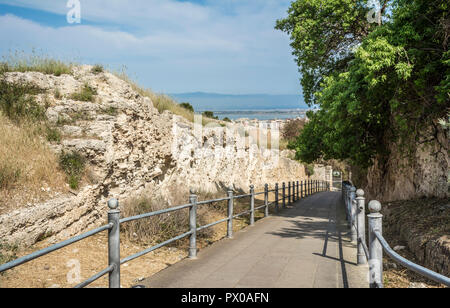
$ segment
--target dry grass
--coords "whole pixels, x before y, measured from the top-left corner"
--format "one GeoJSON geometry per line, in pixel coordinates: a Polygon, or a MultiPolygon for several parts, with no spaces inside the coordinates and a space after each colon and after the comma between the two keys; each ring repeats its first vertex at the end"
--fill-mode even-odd
{"type": "Polygon", "coordinates": [[[56,76],[59,76],[63,74],[71,74],[73,66],[73,64],[64,62],[59,60],[52,59],[44,55],[41,55],[34,51],[30,54],[27,54],[19,51],[15,51],[6,56],[3,57],[2,61],[0,61],[0,73],[9,72],[40,72],[46,74],[52,74],[56,76]]]}
{"type": "Polygon", "coordinates": [[[26,122],[19,124],[14,124],[5,116],[0,113],[0,214],[8,211],[13,204],[9,204],[11,195],[20,193],[22,199],[25,203],[32,200],[41,190],[41,188],[49,188],[54,191],[65,188],[64,177],[58,166],[58,159],[48,147],[40,136],[39,132],[41,128],[40,124],[30,122],[26,122]]]}
{"type": "MultiPolygon", "coordinates": [[[[80,282],[86,279],[107,267],[107,236],[104,232],[37,259],[8,271],[0,276],[0,288],[26,288],[73,287],[78,283],[69,281],[68,278],[74,278],[70,275],[75,260],[80,263],[80,282]]],[[[161,248],[148,254],[121,266],[121,283],[123,287],[130,287],[139,283],[140,279],[150,277],[154,274],[187,257],[188,239],[176,242],[173,246],[161,248]]],[[[121,235],[121,258],[132,255],[149,247],[148,242],[155,243],[162,239],[147,239],[143,241],[128,237],[126,229],[121,235]]],[[[200,250],[217,241],[223,239],[226,235],[226,223],[222,223],[204,231],[200,232],[197,245],[200,250]]],[[[199,215],[205,225],[224,218],[225,202],[199,206],[199,215]]],[[[18,250],[14,247],[0,246],[0,251],[8,260],[23,256],[43,248],[48,247],[51,243],[46,239],[29,248],[18,250]]],[[[234,220],[233,231],[236,232],[248,226],[248,217],[244,217],[234,220]]],[[[249,198],[244,198],[235,203],[236,212],[241,212],[249,208],[249,198]]],[[[108,287],[108,282],[106,275],[88,287],[108,287]]],[[[199,201],[224,196],[223,193],[214,194],[200,193],[199,201]]],[[[186,218],[180,217],[180,226],[188,228],[184,224],[187,220],[187,213],[183,213],[186,218]]],[[[125,204],[122,208],[123,216],[130,212],[125,204]]],[[[263,203],[259,195],[255,203],[257,206],[263,203]]],[[[263,217],[260,210],[256,215],[256,220],[263,217]]],[[[162,222],[167,221],[173,224],[173,220],[162,218],[162,222]]],[[[155,229],[144,229],[155,233],[155,229]]],[[[156,225],[156,235],[160,229],[156,225]]],[[[125,223],[120,228],[126,228],[125,223]]]]}
{"type": "MultiPolygon", "coordinates": [[[[140,244],[151,245],[157,244],[189,231],[189,209],[184,209],[170,213],[128,223],[123,226],[124,235],[131,241],[136,242],[140,244]]],[[[122,213],[123,217],[129,217],[146,213],[157,211],[171,207],[164,198],[152,199],[145,196],[131,198],[123,203],[122,213]]],[[[197,223],[199,227],[207,224],[227,217],[227,201],[223,201],[199,206],[197,214],[197,223]]],[[[234,208],[236,213],[240,213],[249,209],[250,200],[249,197],[235,200],[234,208]]],[[[216,199],[225,197],[227,192],[209,193],[199,192],[198,197],[199,201],[216,199]]],[[[204,229],[199,234],[199,239],[207,239],[212,237],[212,229],[204,229]]],[[[186,196],[181,196],[177,197],[174,192],[176,203],[180,205],[185,203],[186,196]]],[[[181,241],[178,244],[184,245],[181,241]]]]}
{"type": "MultiPolygon", "coordinates": [[[[134,81],[130,79],[126,73],[123,71],[121,72],[113,72],[114,75],[130,84],[133,90],[143,96],[151,99],[155,108],[161,113],[165,111],[169,111],[174,114],[182,117],[186,119],[191,122],[194,122],[194,117],[195,113],[183,107],[172,98],[166,95],[162,94],[158,94],[149,89],[145,89],[141,87],[134,81]]],[[[202,118],[203,126],[212,123],[216,123],[218,124],[222,122],[212,119],[211,119],[203,116],[202,118]]]]}

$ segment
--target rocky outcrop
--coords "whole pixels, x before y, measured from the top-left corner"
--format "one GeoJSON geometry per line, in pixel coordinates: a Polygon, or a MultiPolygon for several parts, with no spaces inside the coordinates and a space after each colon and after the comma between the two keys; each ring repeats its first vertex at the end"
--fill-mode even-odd
{"type": "MultiPolygon", "coordinates": [[[[2,240],[23,245],[29,245],[43,238],[50,238],[55,241],[64,239],[105,223],[107,210],[106,201],[111,198],[122,200],[141,194],[166,199],[169,205],[185,202],[190,188],[208,192],[222,191],[225,186],[233,185],[236,190],[248,191],[250,183],[261,189],[265,183],[272,185],[277,182],[306,179],[304,166],[287,158],[286,154],[278,151],[260,150],[255,142],[232,127],[226,130],[220,128],[197,126],[183,118],[166,111],[160,114],[149,98],[138,94],[131,85],[110,73],[93,74],[89,66],[74,68],[73,75],[54,76],[37,73],[9,73],[6,78],[10,81],[24,81],[33,83],[47,91],[38,98],[51,106],[46,110],[49,121],[58,126],[64,136],[60,144],[51,145],[55,151],[77,151],[88,160],[92,183],[73,193],[0,216],[0,232],[2,240]],[[86,84],[97,91],[96,102],[79,102],[69,98],[86,84]],[[53,94],[56,88],[61,93],[58,100],[53,94]]],[[[317,166],[313,179],[324,179],[325,167],[317,166]]]]}
{"type": "Polygon", "coordinates": [[[388,161],[384,164],[377,160],[367,173],[367,184],[364,188],[369,199],[376,199],[385,202],[399,200],[406,200],[424,197],[432,197],[445,198],[450,196],[449,184],[450,168],[450,160],[448,154],[450,149],[448,131],[436,125],[436,132],[433,140],[420,145],[412,144],[413,154],[406,159],[396,144],[390,144],[390,153],[388,161]]]}

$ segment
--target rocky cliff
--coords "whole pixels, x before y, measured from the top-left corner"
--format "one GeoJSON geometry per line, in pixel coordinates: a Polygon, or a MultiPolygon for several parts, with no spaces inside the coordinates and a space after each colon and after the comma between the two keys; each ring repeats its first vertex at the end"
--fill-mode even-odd
{"type": "Polygon", "coordinates": [[[431,197],[446,198],[450,196],[449,185],[449,172],[450,160],[448,154],[450,149],[448,131],[436,124],[433,135],[433,139],[425,143],[421,144],[414,143],[411,145],[412,153],[406,157],[399,149],[397,144],[390,144],[390,154],[388,160],[382,164],[380,160],[375,160],[375,164],[368,170],[365,188],[368,198],[384,201],[406,200],[424,197],[431,197]]]}
{"type": "MultiPolygon", "coordinates": [[[[151,99],[140,94],[128,83],[112,74],[105,72],[95,74],[89,66],[74,67],[72,75],[53,76],[35,72],[23,73],[7,73],[8,82],[31,82],[45,91],[37,98],[48,105],[46,114],[49,121],[61,130],[63,137],[60,143],[51,145],[55,152],[76,151],[88,160],[90,183],[69,194],[62,194],[53,199],[8,213],[0,216],[0,232],[2,240],[23,245],[29,245],[43,238],[64,239],[105,223],[107,210],[106,201],[111,198],[122,200],[144,193],[151,197],[164,197],[170,206],[187,197],[190,188],[213,193],[231,185],[237,190],[247,191],[250,183],[261,189],[265,182],[272,185],[277,182],[306,179],[304,166],[287,158],[287,154],[276,151],[262,151],[250,137],[232,128],[224,130],[219,127],[210,127],[197,126],[183,118],[166,111],[161,114],[153,105],[151,99]],[[94,89],[97,94],[94,102],[84,102],[71,99],[71,95],[86,85],[94,89]],[[58,95],[52,95],[57,90],[58,95]]],[[[326,168],[317,166],[313,179],[324,179],[326,168]]]]}

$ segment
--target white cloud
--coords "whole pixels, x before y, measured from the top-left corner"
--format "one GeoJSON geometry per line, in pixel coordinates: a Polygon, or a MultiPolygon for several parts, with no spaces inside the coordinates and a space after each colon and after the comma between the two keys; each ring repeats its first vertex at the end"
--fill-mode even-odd
{"type": "MultiPolygon", "coordinates": [[[[284,17],[289,1],[269,0],[208,0],[205,6],[171,0],[136,0],[132,1],[114,0],[81,0],[82,10],[82,18],[94,22],[96,26],[81,25],[69,25],[57,28],[45,26],[12,15],[0,16],[0,39],[5,43],[0,48],[3,53],[6,47],[38,47],[53,54],[69,57],[78,57],[85,61],[115,64],[124,63],[145,84],[159,90],[170,92],[180,92],[197,90],[219,92],[243,92],[292,93],[299,91],[297,70],[291,56],[288,38],[282,33],[273,29],[276,19],[284,17]],[[97,26],[114,24],[116,29],[132,29],[127,31],[110,30],[109,26],[97,26]]],[[[64,15],[68,10],[65,6],[66,1],[39,0],[0,0],[3,3],[37,9],[64,15]]]]}

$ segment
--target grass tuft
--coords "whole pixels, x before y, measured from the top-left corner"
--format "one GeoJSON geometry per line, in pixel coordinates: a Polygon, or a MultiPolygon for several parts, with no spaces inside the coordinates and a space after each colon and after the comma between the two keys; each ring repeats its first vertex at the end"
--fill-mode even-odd
{"type": "Polygon", "coordinates": [[[92,73],[95,74],[99,74],[104,72],[104,69],[102,65],[95,65],[91,70],[92,73]]]}
{"type": "Polygon", "coordinates": [[[8,72],[40,72],[44,74],[49,74],[57,76],[60,76],[64,74],[71,74],[72,72],[73,64],[68,64],[62,61],[53,59],[47,57],[42,55],[38,55],[34,50],[31,54],[26,54],[23,52],[16,52],[5,57],[3,57],[3,60],[0,64],[0,74],[8,72]]]}
{"type": "Polygon", "coordinates": [[[85,170],[85,166],[86,162],[84,157],[80,154],[76,152],[68,153],[62,152],[60,156],[59,164],[61,168],[66,174],[69,185],[71,189],[78,189],[79,187],[82,176],[85,170]]]}
{"type": "Polygon", "coordinates": [[[90,84],[85,83],[81,89],[80,90],[80,91],[73,93],[70,97],[70,99],[78,101],[91,102],[95,102],[95,95],[97,95],[97,91],[93,88],[88,85],[90,84]]]}

